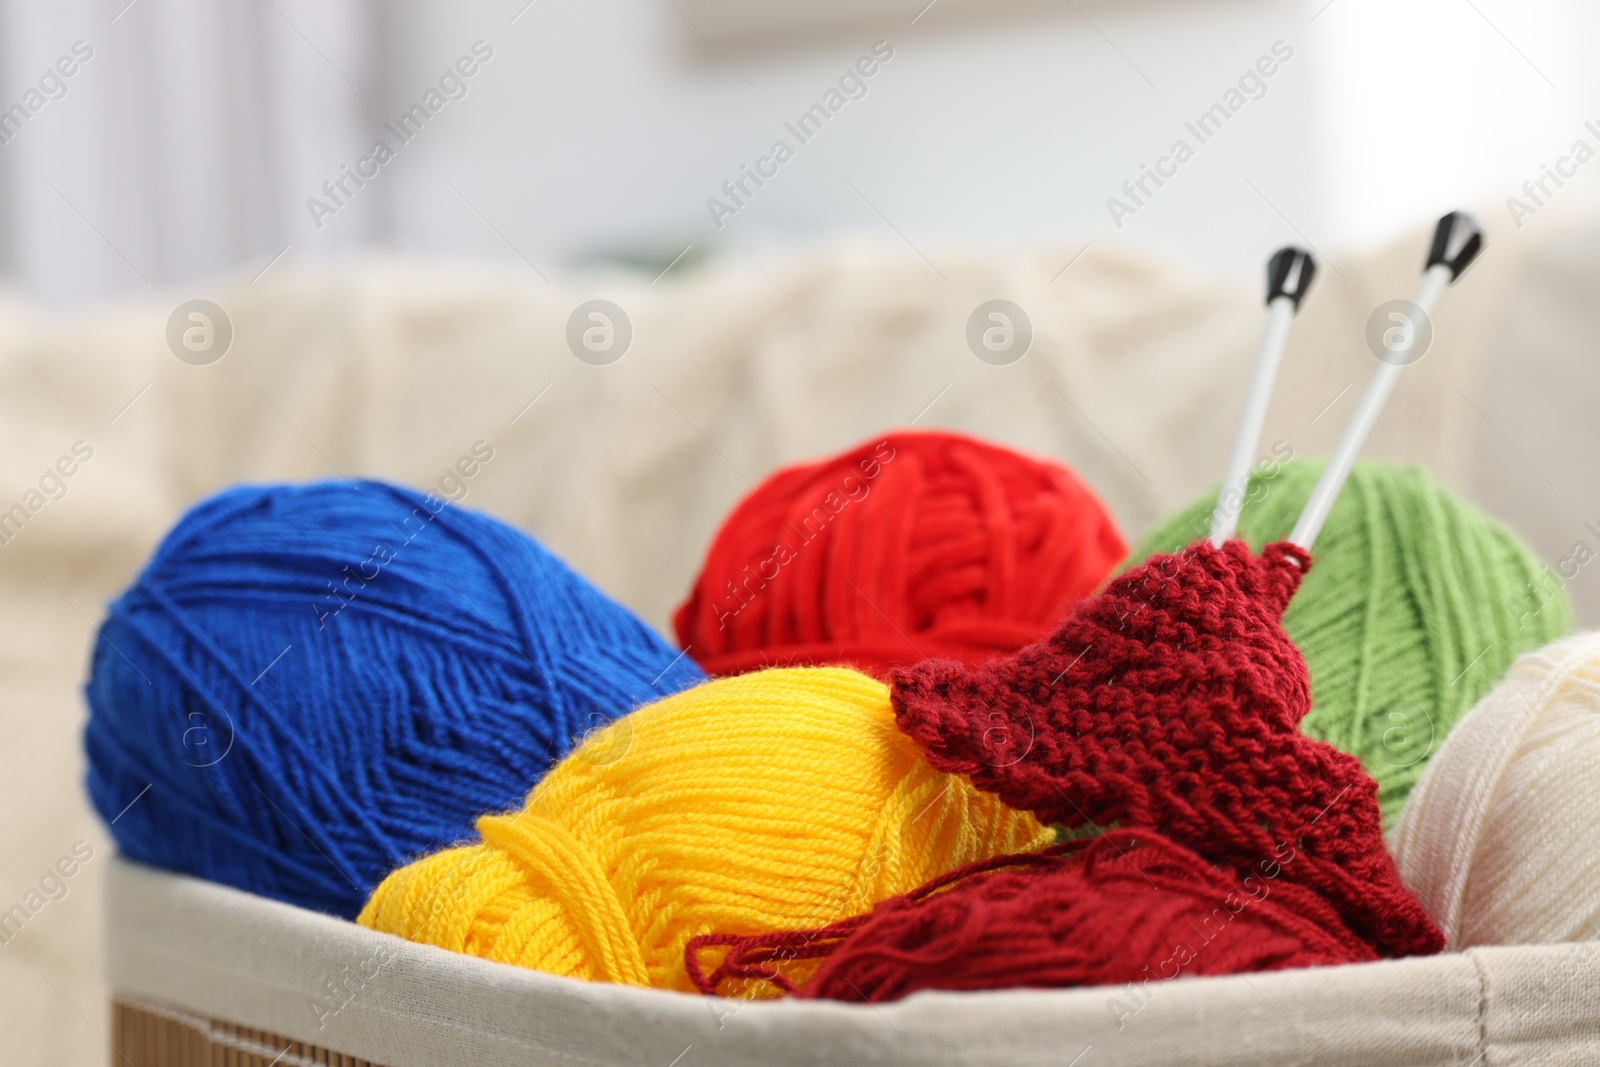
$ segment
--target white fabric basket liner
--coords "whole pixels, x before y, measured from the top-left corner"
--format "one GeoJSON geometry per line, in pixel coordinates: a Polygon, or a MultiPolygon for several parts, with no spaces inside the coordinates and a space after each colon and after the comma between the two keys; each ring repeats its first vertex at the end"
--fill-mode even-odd
{"type": "Polygon", "coordinates": [[[114,994],[132,1003],[259,1029],[392,1067],[690,1067],[876,1064],[912,1067],[988,1064],[1028,1067],[1291,1065],[1348,1067],[1600,1064],[1600,955],[1593,944],[1484,948],[1429,958],[1220,978],[1186,978],[1149,984],[1142,999],[1123,988],[920,995],[878,1006],[802,1001],[739,1002],[565,979],[416,945],[338,920],[191,878],[163,873],[118,859],[107,865],[107,974],[114,994]]]}

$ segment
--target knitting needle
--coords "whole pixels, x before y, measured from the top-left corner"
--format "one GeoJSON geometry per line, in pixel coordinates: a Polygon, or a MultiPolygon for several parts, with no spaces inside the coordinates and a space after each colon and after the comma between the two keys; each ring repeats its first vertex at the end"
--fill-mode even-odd
{"type": "Polygon", "coordinates": [[[1290,246],[1281,249],[1270,258],[1267,269],[1267,321],[1258,350],[1252,377],[1213,515],[1210,533],[1210,540],[1219,547],[1233,535],[1246,497],[1253,456],[1259,440],[1293,317],[1315,277],[1315,264],[1309,252],[1290,246]]]}
{"type": "Polygon", "coordinates": [[[1291,542],[1309,552],[1405,365],[1414,361],[1411,350],[1421,330],[1426,327],[1444,290],[1469,267],[1483,249],[1483,228],[1476,218],[1464,212],[1452,212],[1439,219],[1422,280],[1412,303],[1421,322],[1406,322],[1406,331],[1390,331],[1394,339],[1387,343],[1378,368],[1326,466],[1289,538],[1291,542]]]}

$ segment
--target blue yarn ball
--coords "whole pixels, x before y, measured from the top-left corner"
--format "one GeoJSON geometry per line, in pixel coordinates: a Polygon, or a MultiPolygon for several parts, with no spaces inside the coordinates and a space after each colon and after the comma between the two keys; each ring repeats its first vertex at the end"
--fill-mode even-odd
{"type": "Polygon", "coordinates": [[[94,651],[88,687],[88,792],[123,852],[129,858],[350,919],[391,869],[471,835],[476,816],[519,808],[532,785],[587,732],[638,706],[705,680],[695,664],[526,535],[491,518],[406,489],[370,482],[233,488],[199,504],[179,521],[133,586],[111,606],[94,651]]]}

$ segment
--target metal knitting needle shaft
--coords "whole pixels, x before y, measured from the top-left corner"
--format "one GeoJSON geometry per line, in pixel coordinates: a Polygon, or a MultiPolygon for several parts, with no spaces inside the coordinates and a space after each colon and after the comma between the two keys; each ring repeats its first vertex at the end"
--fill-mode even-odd
{"type": "Polygon", "coordinates": [[[1381,362],[1325,468],[1288,540],[1307,551],[1311,549],[1404,367],[1426,353],[1419,340],[1431,334],[1431,316],[1443,292],[1477,258],[1483,247],[1482,225],[1472,216],[1463,212],[1452,212],[1439,220],[1421,283],[1408,313],[1396,312],[1389,317],[1397,324],[1386,332],[1381,362]]]}
{"type": "Polygon", "coordinates": [[[1273,255],[1267,267],[1267,322],[1259,347],[1249,388],[1213,515],[1210,532],[1210,540],[1219,547],[1233,535],[1246,497],[1253,455],[1257,447],[1293,317],[1315,276],[1315,264],[1308,252],[1292,247],[1285,247],[1273,255]]]}

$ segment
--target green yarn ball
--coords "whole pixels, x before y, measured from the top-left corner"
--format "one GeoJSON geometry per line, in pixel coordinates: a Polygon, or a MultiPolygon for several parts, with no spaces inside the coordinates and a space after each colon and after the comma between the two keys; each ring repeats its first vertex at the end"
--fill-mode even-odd
{"type": "MultiPolygon", "coordinates": [[[[1370,461],[1357,464],[1313,548],[1313,565],[1285,614],[1284,628],[1308,662],[1313,707],[1301,726],[1307,734],[1358,757],[1377,781],[1385,827],[1393,823],[1426,764],[1457,720],[1500,681],[1515,658],[1571,632],[1573,613],[1565,591],[1520,538],[1455,495],[1420,468],[1370,461]]],[[[1325,463],[1293,460],[1253,472],[1237,533],[1255,550],[1288,536],[1325,463]]],[[[1217,497],[1215,489],[1144,537],[1129,559],[1128,567],[1157,553],[1174,552],[1207,536],[1217,497]]]]}

